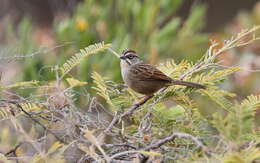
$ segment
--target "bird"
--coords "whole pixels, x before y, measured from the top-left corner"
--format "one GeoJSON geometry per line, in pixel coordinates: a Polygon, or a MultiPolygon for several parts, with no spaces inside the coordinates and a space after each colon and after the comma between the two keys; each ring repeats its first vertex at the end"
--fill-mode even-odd
{"type": "Polygon", "coordinates": [[[145,63],[142,59],[140,59],[136,52],[133,50],[128,49],[123,51],[121,56],[120,57],[120,61],[121,75],[126,85],[136,92],[145,95],[150,96],[152,95],[162,88],[171,86],[176,85],[181,85],[193,88],[200,89],[206,89],[207,87],[203,85],[196,83],[180,80],[176,79],[172,79],[172,78],[166,75],[161,71],[157,69],[154,65],[145,63]]]}

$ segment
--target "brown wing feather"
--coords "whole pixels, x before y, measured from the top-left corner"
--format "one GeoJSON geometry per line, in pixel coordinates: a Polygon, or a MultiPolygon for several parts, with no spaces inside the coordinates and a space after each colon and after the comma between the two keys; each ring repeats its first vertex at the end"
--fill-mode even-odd
{"type": "Polygon", "coordinates": [[[162,72],[152,65],[143,63],[141,63],[133,65],[131,69],[129,70],[136,74],[140,80],[148,81],[148,80],[152,81],[156,80],[170,82],[173,80],[171,78],[167,76],[162,72]]]}

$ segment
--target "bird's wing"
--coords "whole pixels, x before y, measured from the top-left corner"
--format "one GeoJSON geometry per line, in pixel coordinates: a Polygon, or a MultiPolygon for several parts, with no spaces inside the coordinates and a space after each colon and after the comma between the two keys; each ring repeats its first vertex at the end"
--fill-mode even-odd
{"type": "Polygon", "coordinates": [[[171,82],[169,81],[173,80],[162,72],[152,65],[143,63],[139,63],[139,64],[132,65],[132,66],[130,70],[131,71],[133,72],[131,73],[136,75],[134,76],[138,76],[139,80],[147,81],[150,80],[150,81],[155,80],[171,82]]]}

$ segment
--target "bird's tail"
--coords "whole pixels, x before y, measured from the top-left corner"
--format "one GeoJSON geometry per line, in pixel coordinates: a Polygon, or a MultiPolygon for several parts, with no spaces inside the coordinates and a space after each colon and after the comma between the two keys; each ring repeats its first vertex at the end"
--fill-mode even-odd
{"type": "Polygon", "coordinates": [[[201,89],[206,89],[207,87],[203,85],[191,82],[184,81],[180,80],[172,80],[171,85],[181,85],[194,88],[201,89]]]}

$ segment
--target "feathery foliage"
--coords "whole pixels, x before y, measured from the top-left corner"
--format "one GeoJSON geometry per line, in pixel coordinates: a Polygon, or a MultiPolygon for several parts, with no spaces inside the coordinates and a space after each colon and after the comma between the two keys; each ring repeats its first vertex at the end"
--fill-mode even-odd
{"type": "Polygon", "coordinates": [[[109,105],[113,108],[115,108],[115,106],[112,102],[110,98],[108,89],[109,89],[105,82],[105,81],[97,72],[93,72],[92,77],[94,80],[94,82],[96,85],[97,86],[92,88],[96,90],[98,95],[104,98],[109,105]]]}
{"type": "Polygon", "coordinates": [[[39,86],[39,81],[25,81],[23,82],[17,82],[17,83],[5,86],[0,86],[0,89],[4,89],[17,88],[24,88],[22,89],[27,88],[39,86]]]}
{"type": "Polygon", "coordinates": [[[104,42],[100,42],[89,46],[83,49],[80,49],[80,52],[77,53],[65,62],[60,68],[60,70],[62,74],[62,76],[64,76],[71,71],[71,69],[78,65],[82,60],[84,58],[92,54],[94,54],[100,51],[102,51],[110,47],[112,45],[108,44],[104,44],[104,42]]]}
{"type": "Polygon", "coordinates": [[[87,84],[87,82],[83,82],[78,80],[74,78],[66,78],[66,80],[70,86],[71,88],[79,86],[82,86],[87,84]]]}
{"type": "Polygon", "coordinates": [[[257,108],[259,108],[260,104],[260,100],[259,95],[257,96],[253,95],[249,96],[239,104],[237,103],[233,104],[228,115],[223,119],[223,115],[222,115],[218,113],[214,116],[214,118],[212,122],[220,134],[223,138],[228,140],[229,141],[234,141],[236,142],[238,147],[247,141],[253,139],[257,140],[258,135],[255,134],[255,112],[257,108]]]}

